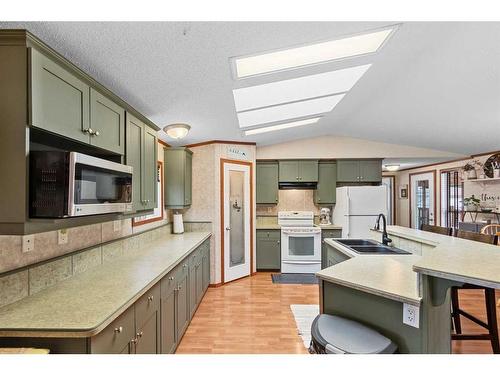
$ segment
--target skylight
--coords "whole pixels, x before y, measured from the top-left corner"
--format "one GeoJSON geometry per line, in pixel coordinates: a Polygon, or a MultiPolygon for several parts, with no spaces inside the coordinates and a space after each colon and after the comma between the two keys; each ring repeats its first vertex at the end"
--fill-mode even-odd
{"type": "Polygon", "coordinates": [[[246,111],[237,113],[240,128],[244,128],[261,124],[264,124],[315,115],[322,114],[330,111],[338,104],[345,94],[338,94],[340,95],[335,95],[285,104],[268,107],[260,109],[246,111]]]}
{"type": "Polygon", "coordinates": [[[288,69],[292,69],[314,64],[323,63],[335,60],[372,53],[376,52],[383,44],[395,28],[393,27],[377,31],[351,36],[340,39],[317,43],[278,51],[243,57],[236,57],[232,59],[234,66],[234,71],[236,78],[244,78],[256,75],[269,73],[288,69]]]}
{"type": "Polygon", "coordinates": [[[306,125],[316,123],[320,120],[321,117],[317,117],[315,118],[311,118],[292,122],[286,123],[270,126],[253,129],[245,131],[245,136],[258,134],[273,131],[279,130],[306,125]]]}
{"type": "Polygon", "coordinates": [[[279,104],[292,102],[340,93],[344,93],[350,90],[369,68],[371,64],[359,66],[339,70],[292,79],[243,88],[233,90],[235,105],[237,112],[279,104]]]}

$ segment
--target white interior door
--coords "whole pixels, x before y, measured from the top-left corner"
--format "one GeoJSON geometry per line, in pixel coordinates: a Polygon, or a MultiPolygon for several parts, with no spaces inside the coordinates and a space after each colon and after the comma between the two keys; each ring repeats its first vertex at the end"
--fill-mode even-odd
{"type": "Polygon", "coordinates": [[[434,201],[435,197],[435,174],[430,172],[410,176],[411,192],[411,227],[417,229],[423,224],[435,225],[435,205],[434,201]]]}
{"type": "Polygon", "coordinates": [[[242,277],[250,275],[250,167],[247,165],[224,163],[224,229],[224,282],[228,282],[242,277]]]}

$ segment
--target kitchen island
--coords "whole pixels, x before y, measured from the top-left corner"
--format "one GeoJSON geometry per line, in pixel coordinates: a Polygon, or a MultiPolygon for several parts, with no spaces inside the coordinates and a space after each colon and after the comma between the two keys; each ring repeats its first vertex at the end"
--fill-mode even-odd
{"type": "MultiPolygon", "coordinates": [[[[358,254],[332,239],[324,240],[329,247],[343,256],[338,259],[347,259],[317,273],[320,280],[320,308],[323,313],[335,314],[358,321],[377,330],[397,343],[401,353],[451,353],[451,342],[450,287],[468,283],[487,287],[500,288],[500,248],[472,241],[430,233],[398,226],[388,226],[387,231],[395,246],[412,253],[408,255],[378,255],[358,254]]],[[[372,230],[372,238],[381,241],[381,233],[372,230]]]]}

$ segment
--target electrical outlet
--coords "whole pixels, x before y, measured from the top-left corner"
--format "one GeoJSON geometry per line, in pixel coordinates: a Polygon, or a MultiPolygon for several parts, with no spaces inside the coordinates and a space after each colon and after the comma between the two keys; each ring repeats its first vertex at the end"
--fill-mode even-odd
{"type": "Polygon", "coordinates": [[[68,230],[66,229],[62,229],[58,230],[58,243],[59,245],[63,245],[68,243],[68,230]]]}
{"type": "Polygon", "coordinates": [[[113,223],[113,227],[115,232],[119,232],[121,229],[121,220],[115,220],[113,223]]]}
{"type": "Polygon", "coordinates": [[[419,313],[420,307],[405,303],[403,305],[403,323],[407,325],[415,327],[415,328],[419,328],[419,313]]]}
{"type": "Polygon", "coordinates": [[[24,235],[26,236],[22,236],[22,252],[24,253],[29,252],[34,250],[35,244],[35,240],[34,235],[24,235]]]}

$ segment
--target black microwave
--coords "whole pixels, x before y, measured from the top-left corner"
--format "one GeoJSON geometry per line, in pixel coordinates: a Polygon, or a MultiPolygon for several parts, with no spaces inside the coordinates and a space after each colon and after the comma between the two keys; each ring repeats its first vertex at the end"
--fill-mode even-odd
{"type": "Polygon", "coordinates": [[[29,177],[30,217],[39,218],[59,218],[114,213],[132,212],[132,167],[81,153],[65,151],[31,151],[30,156],[30,173],[29,177]]]}

